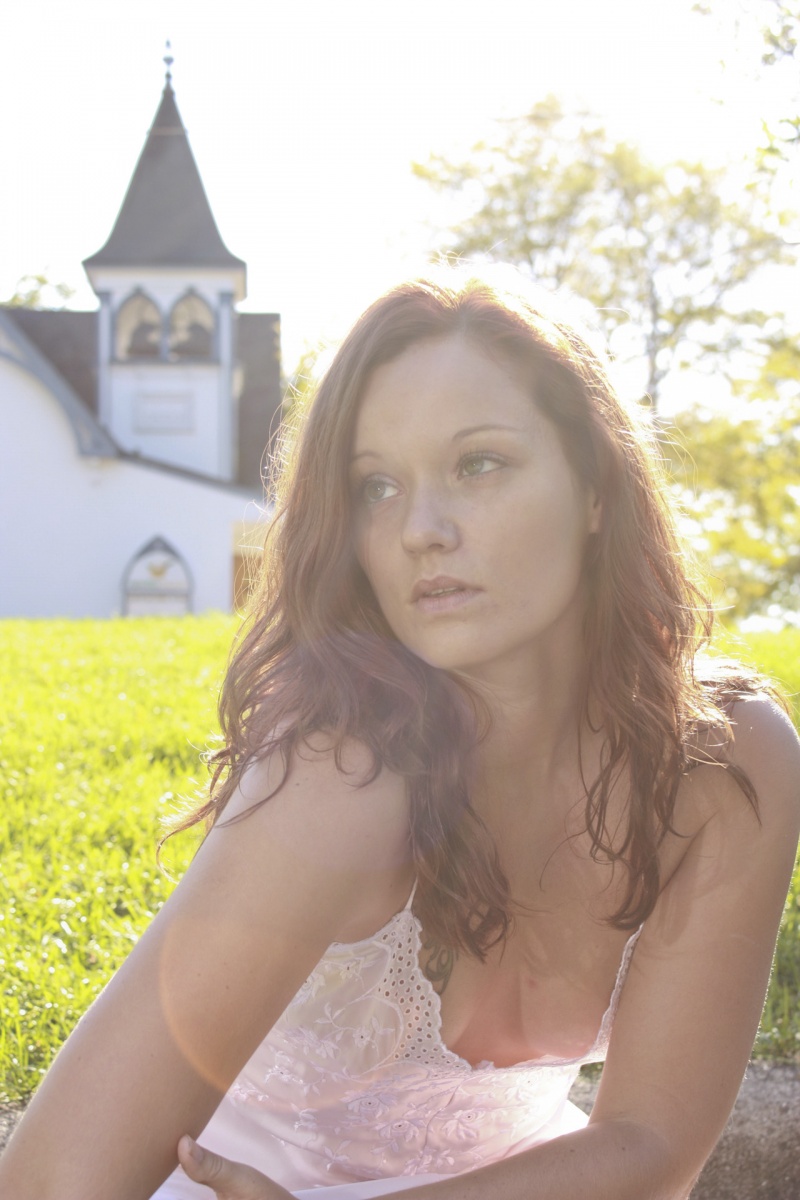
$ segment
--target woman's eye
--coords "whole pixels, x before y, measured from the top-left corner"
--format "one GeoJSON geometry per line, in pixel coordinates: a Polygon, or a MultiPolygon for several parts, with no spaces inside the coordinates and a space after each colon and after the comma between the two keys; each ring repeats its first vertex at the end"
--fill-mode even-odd
{"type": "Polygon", "coordinates": [[[472,477],[484,474],[499,468],[502,464],[499,459],[491,455],[483,453],[475,453],[463,457],[459,464],[459,472],[460,476],[472,477]]]}
{"type": "Polygon", "coordinates": [[[397,490],[396,487],[387,480],[379,477],[374,477],[366,480],[362,486],[361,493],[364,500],[367,504],[375,504],[395,494],[397,490]]]}

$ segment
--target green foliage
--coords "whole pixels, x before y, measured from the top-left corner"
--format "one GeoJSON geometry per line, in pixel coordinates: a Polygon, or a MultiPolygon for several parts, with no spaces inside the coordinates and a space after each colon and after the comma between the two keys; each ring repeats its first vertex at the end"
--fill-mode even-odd
{"type": "MultiPolygon", "coordinates": [[[[207,774],[199,756],[214,730],[216,697],[234,628],[230,617],[197,618],[96,622],[0,622],[0,862],[0,1098],[20,1099],[34,1089],[53,1054],[166,898],[173,884],[155,863],[155,851],[164,818],[174,816],[180,796],[195,793],[207,774]]],[[[189,833],[168,844],[166,862],[180,874],[194,843],[189,833]]]]}
{"type": "Polygon", "coordinates": [[[770,67],[785,58],[794,58],[800,39],[800,4],[786,0],[769,0],[769,5],[765,9],[764,45],[763,62],[770,67]]]}
{"type": "MultiPolygon", "coordinates": [[[[17,1101],[29,1095],[73,1025],[124,958],[171,890],[172,882],[155,864],[155,847],[165,818],[174,817],[180,796],[193,796],[206,778],[200,755],[214,734],[216,696],[236,622],[231,617],[213,616],[198,618],[70,622],[0,621],[0,765],[2,773],[0,916],[0,1099],[17,1101]]],[[[796,1057],[800,1051],[800,873],[798,869],[779,944],[775,971],[756,1052],[774,1057],[796,1057]]],[[[751,636],[728,647],[780,678],[788,690],[800,695],[800,630],[779,635],[751,636]]],[[[197,841],[190,832],[168,844],[167,863],[179,875],[197,841]]]]}
{"type": "Polygon", "coordinates": [[[314,344],[306,344],[286,385],[282,416],[282,420],[292,427],[297,415],[311,401],[322,373],[322,366],[330,348],[321,340],[314,344]]]}
{"type": "Polygon", "coordinates": [[[37,309],[56,309],[63,308],[65,304],[74,294],[74,289],[62,282],[54,282],[44,273],[26,275],[20,278],[11,297],[3,303],[13,307],[23,307],[37,309]]]}
{"type": "Polygon", "coordinates": [[[748,0],[732,12],[729,0],[696,0],[694,8],[700,15],[714,20],[719,28],[729,31],[733,25],[741,47],[758,56],[756,67],[767,87],[774,85],[774,72],[783,68],[787,78],[793,81],[794,112],[787,110],[779,120],[777,128],[770,128],[766,121],[761,125],[765,141],[759,152],[760,166],[769,172],[790,161],[789,151],[800,143],[800,113],[796,110],[800,94],[797,88],[796,58],[800,35],[800,3],[796,0],[748,0]],[[760,39],[756,31],[760,27],[760,39]]]}
{"type": "MultiPolygon", "coordinates": [[[[775,389],[772,399],[748,406],[749,415],[735,421],[725,415],[697,410],[680,413],[675,426],[662,425],[663,444],[684,505],[690,515],[689,532],[703,559],[710,563],[717,603],[733,615],[770,610],[796,611],[800,610],[800,392],[794,384],[795,395],[780,397],[775,389]]],[[[785,357],[797,359],[797,349],[786,347],[785,357]]]]}
{"type": "Polygon", "coordinates": [[[768,182],[758,176],[732,200],[725,173],[697,163],[679,162],[661,167],[649,162],[635,146],[614,141],[593,116],[566,113],[552,96],[522,117],[504,123],[494,141],[476,144],[466,162],[452,163],[440,155],[413,170],[437,189],[461,197],[466,214],[442,241],[441,250],[448,255],[497,259],[519,266],[539,283],[566,288],[594,305],[616,356],[642,359],[646,365],[646,393],[654,404],[666,374],[677,367],[699,366],[708,371],[736,350],[739,355],[767,321],[767,314],[744,306],[741,289],[765,264],[788,263],[795,259],[781,232],[781,214],[772,211],[768,182]]]}
{"type": "Polygon", "coordinates": [[[797,1013],[800,1002],[800,865],[796,865],[778,941],[771,982],[755,1047],[755,1056],[800,1061],[800,1018],[797,1013]]]}
{"type": "MultiPolygon", "coordinates": [[[[762,60],[765,66],[774,67],[779,64],[796,61],[800,38],[800,4],[795,0],[770,0],[765,10],[764,45],[762,60]]],[[[768,150],[784,160],[788,159],[787,149],[800,145],[800,112],[796,111],[784,115],[777,130],[765,129],[768,139],[768,150]]]]}

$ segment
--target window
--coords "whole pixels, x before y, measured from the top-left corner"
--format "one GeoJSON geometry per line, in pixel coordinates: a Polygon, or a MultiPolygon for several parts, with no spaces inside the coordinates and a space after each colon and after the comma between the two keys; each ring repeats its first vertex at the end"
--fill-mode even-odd
{"type": "Polygon", "coordinates": [[[170,616],[183,615],[192,611],[192,581],[188,566],[177,551],[163,537],[155,537],[138,551],[125,568],[122,581],[122,613],[126,616],[166,615],[170,616]]]}
{"type": "Polygon", "coordinates": [[[207,360],[213,357],[214,327],[214,315],[208,304],[195,292],[188,292],[174,306],[170,317],[169,340],[169,357],[173,360],[207,360]]]}
{"type": "Polygon", "coordinates": [[[116,322],[116,358],[122,360],[150,360],[159,358],[161,354],[161,315],[155,303],[141,291],[137,291],[124,302],[118,312],[116,322]]]}

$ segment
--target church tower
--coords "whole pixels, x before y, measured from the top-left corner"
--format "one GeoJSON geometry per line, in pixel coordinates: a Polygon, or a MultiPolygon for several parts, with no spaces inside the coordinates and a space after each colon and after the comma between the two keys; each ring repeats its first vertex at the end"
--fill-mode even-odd
{"type": "Polygon", "coordinates": [[[167,76],[158,109],[109,238],[83,265],[100,301],[99,311],[39,310],[0,305],[0,504],[24,518],[0,522],[0,616],[70,617],[161,614],[240,608],[257,567],[265,500],[263,470],[282,412],[279,314],[237,311],[246,289],[246,265],[226,248],[215,223],[175,100],[167,58],[167,76]]]}
{"type": "Polygon", "coordinates": [[[83,263],[100,303],[98,334],[97,408],[99,420],[123,451],[229,482],[241,477],[238,399],[243,380],[237,378],[234,305],[246,295],[246,264],[227,249],[216,226],[176,103],[167,56],[166,80],[160,103],[113,228],[104,246],[83,263]]]}

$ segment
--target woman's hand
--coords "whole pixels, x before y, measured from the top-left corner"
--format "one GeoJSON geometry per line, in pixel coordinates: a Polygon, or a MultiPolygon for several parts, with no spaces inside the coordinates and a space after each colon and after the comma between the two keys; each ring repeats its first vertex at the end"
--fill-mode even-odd
{"type": "Polygon", "coordinates": [[[186,1134],[178,1143],[178,1157],[183,1170],[193,1181],[210,1187],[215,1193],[218,1200],[293,1200],[291,1193],[253,1168],[227,1159],[201,1147],[186,1134]]]}

